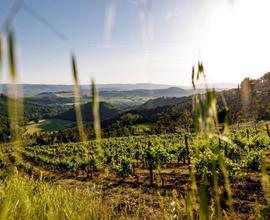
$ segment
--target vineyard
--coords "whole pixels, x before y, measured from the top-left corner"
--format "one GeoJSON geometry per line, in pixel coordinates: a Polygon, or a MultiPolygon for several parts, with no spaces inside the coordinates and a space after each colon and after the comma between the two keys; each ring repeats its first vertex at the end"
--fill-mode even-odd
{"type": "Polygon", "coordinates": [[[92,164],[95,172],[98,173],[100,165],[104,164],[106,169],[124,178],[135,174],[137,169],[146,169],[153,170],[175,166],[180,166],[188,164],[188,157],[190,157],[193,165],[196,167],[196,174],[207,175],[211,174],[211,162],[217,160],[219,155],[223,155],[225,159],[225,164],[229,171],[230,176],[234,176],[239,170],[244,168],[257,171],[260,170],[260,159],[263,152],[269,148],[270,141],[266,132],[262,129],[257,131],[249,129],[231,133],[228,141],[223,141],[217,138],[207,139],[202,136],[198,136],[188,133],[184,135],[178,134],[171,134],[144,136],[137,136],[103,139],[99,142],[95,141],[91,141],[78,143],[58,144],[47,146],[27,146],[22,153],[25,159],[43,167],[54,171],[67,172],[74,175],[88,175],[88,165],[92,164]],[[84,159],[85,155],[84,148],[86,145],[90,157],[88,161],[84,159]],[[99,156],[96,153],[100,144],[104,154],[99,156]],[[185,144],[185,136],[187,140],[185,144]]]}
{"type": "Polygon", "coordinates": [[[262,21],[252,22],[256,18],[267,13],[246,3],[241,7],[250,7],[251,11],[244,13],[237,12],[238,3],[231,1],[233,11],[220,20],[219,15],[226,14],[211,2],[207,7],[199,2],[135,0],[129,1],[93,1],[86,7],[81,1],[54,3],[43,4],[32,1],[15,0],[12,6],[3,1],[8,14],[1,13],[3,21],[0,27],[0,74],[4,81],[0,85],[0,220],[13,219],[62,219],[66,220],[89,219],[97,220],[128,219],[201,220],[218,219],[270,219],[270,72],[256,79],[244,78],[240,84],[238,80],[244,72],[257,72],[269,68],[266,57],[265,63],[262,56],[268,54],[268,40],[259,45],[256,36],[268,36],[256,26],[267,27],[262,21]],[[65,44],[65,56],[60,50],[63,46],[55,45],[49,35],[35,32],[40,29],[35,22],[48,29],[61,42],[65,44]],[[177,87],[178,83],[188,82],[186,70],[197,60],[190,70],[191,81],[183,88],[177,87]],[[155,77],[153,81],[167,84],[149,83],[145,73],[155,77]],[[251,22],[243,16],[258,12],[251,22]],[[232,77],[235,85],[229,85],[221,82],[232,77]],[[68,72],[64,67],[68,62],[70,66],[70,76],[63,75],[68,72]],[[248,66],[254,58],[254,67],[266,63],[258,69],[248,66]],[[134,15],[134,9],[139,10],[134,21],[128,15],[134,15]],[[258,46],[266,49],[265,53],[256,50],[258,46]],[[245,29],[257,34],[252,35],[248,32],[236,32],[245,29]],[[54,17],[47,18],[44,14],[50,15],[56,9],[54,17]],[[206,61],[206,70],[201,57],[201,48],[203,57],[206,61]],[[84,12],[92,17],[80,17],[84,12]],[[158,33],[153,27],[163,27],[158,33]],[[245,58],[247,44],[250,53],[245,58]],[[231,14],[238,15],[233,19],[228,19],[231,14]],[[20,77],[26,82],[31,84],[21,84],[20,77]],[[59,30],[58,26],[66,30],[67,34],[59,30]],[[47,66],[39,66],[48,59],[47,66]],[[27,15],[34,19],[34,23],[28,18],[24,20],[27,15]],[[206,12],[213,15],[205,19],[206,12]],[[116,9],[126,11],[116,14],[116,9]],[[251,39],[257,45],[254,50],[251,39]],[[23,63],[18,65],[17,56],[23,63]],[[141,34],[143,39],[134,39],[141,34]],[[19,33],[19,42],[14,33],[19,33]],[[201,38],[195,40],[194,33],[201,38]],[[223,27],[231,27],[236,24],[231,30],[223,27]],[[103,83],[96,85],[95,80],[103,83]],[[46,55],[48,49],[54,49],[46,55]],[[118,7],[119,2],[125,7],[118,7]],[[255,30],[250,28],[255,23],[255,30]],[[42,84],[48,81],[51,85],[42,84]],[[255,54],[255,58],[248,57],[255,54]]]}
{"type": "MultiPolygon", "coordinates": [[[[216,192],[215,186],[219,188],[221,209],[225,212],[229,211],[228,192],[225,187],[228,183],[232,194],[232,205],[235,215],[240,217],[251,215],[255,216],[261,214],[254,207],[254,201],[261,211],[267,204],[267,192],[262,191],[263,187],[261,183],[263,167],[270,168],[269,153],[270,139],[264,124],[258,127],[231,131],[226,137],[210,137],[205,134],[196,134],[190,133],[137,136],[103,139],[99,141],[90,141],[84,142],[38,146],[29,144],[20,149],[23,160],[17,160],[13,154],[11,145],[5,146],[1,155],[8,154],[10,161],[16,164],[18,169],[35,176],[37,172],[42,172],[45,178],[55,181],[59,179],[75,179],[83,183],[91,182],[111,190],[117,186],[138,189],[144,188],[149,196],[149,189],[156,189],[150,195],[162,193],[171,199],[174,193],[186,199],[187,193],[193,181],[200,192],[203,188],[207,188],[207,198],[210,206],[215,204],[216,192]],[[190,179],[190,174],[194,174],[194,180],[190,179]]],[[[207,210],[213,215],[217,215],[216,211],[207,210]]],[[[154,209],[161,210],[159,202],[154,209]]],[[[0,166],[5,166],[1,159],[0,166]]],[[[135,214],[131,212],[131,216],[135,214]]]]}

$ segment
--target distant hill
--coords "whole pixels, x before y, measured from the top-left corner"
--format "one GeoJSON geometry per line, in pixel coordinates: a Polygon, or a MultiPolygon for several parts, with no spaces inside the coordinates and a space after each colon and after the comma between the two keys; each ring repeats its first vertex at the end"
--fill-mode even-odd
{"type": "MultiPolygon", "coordinates": [[[[22,84],[22,89],[25,96],[31,96],[36,95],[41,93],[68,92],[72,92],[74,88],[73,89],[73,85],[62,85],[42,84],[22,84]]],[[[136,84],[97,84],[96,86],[99,91],[125,91],[142,89],[143,90],[164,89],[171,87],[170,85],[155,84],[147,83],[140,83],[136,84]]],[[[1,89],[1,93],[8,94],[8,84],[2,84],[0,85],[1,89]]],[[[87,93],[90,91],[91,85],[81,85],[81,90],[86,92],[87,93]]]]}
{"type": "Polygon", "coordinates": [[[64,104],[72,103],[74,102],[74,98],[73,97],[69,97],[59,96],[57,92],[56,93],[52,92],[44,92],[33,96],[27,97],[25,97],[25,101],[29,103],[35,104],[46,105],[64,104]]]}
{"type": "MultiPolygon", "coordinates": [[[[226,90],[221,92],[217,92],[217,101],[218,111],[222,111],[224,108],[223,97],[229,110],[231,123],[241,120],[260,119],[270,120],[270,73],[268,73],[256,80],[247,78],[243,80],[239,88],[226,90]]],[[[178,123],[181,118],[183,113],[190,115],[192,112],[192,95],[187,97],[182,97],[178,98],[174,97],[160,98],[150,100],[135,109],[123,113],[117,118],[113,120],[104,121],[103,126],[106,128],[116,121],[121,124],[125,124],[127,120],[123,121],[124,115],[131,115],[136,116],[137,120],[133,121],[133,124],[148,123],[152,123],[156,124],[163,123],[163,127],[168,128],[178,123]]]]}
{"type": "MultiPolygon", "coordinates": [[[[121,90],[121,91],[112,90],[114,91],[99,91],[99,96],[101,101],[112,104],[118,108],[123,109],[131,108],[135,106],[140,105],[149,99],[153,99],[159,97],[178,97],[187,96],[191,94],[191,90],[186,90],[176,87],[172,87],[164,89],[154,89],[150,90],[144,89],[129,90],[125,91],[121,90]]],[[[25,97],[25,100],[30,103],[35,104],[52,105],[56,104],[61,105],[69,105],[74,103],[74,96],[73,91],[67,92],[69,91],[60,91],[56,92],[44,92],[34,95],[25,97]]],[[[91,101],[90,91],[82,91],[81,98],[81,102],[84,103],[91,101]]]]}
{"type": "MultiPolygon", "coordinates": [[[[104,102],[100,102],[99,108],[100,110],[100,121],[107,120],[114,118],[119,115],[119,111],[117,109],[113,108],[113,106],[109,104],[104,102]]],[[[83,121],[89,121],[87,122],[93,121],[92,105],[89,101],[89,103],[83,104],[81,105],[83,121]]],[[[60,119],[72,121],[76,121],[76,116],[75,109],[74,105],[72,108],[56,116],[55,117],[55,118],[60,119]]]]}
{"type": "MultiPolygon", "coordinates": [[[[42,93],[47,93],[65,91],[73,91],[73,85],[55,85],[37,84],[23,84],[21,85],[23,93],[26,96],[31,96],[36,95],[42,93]]],[[[0,85],[1,89],[1,92],[5,94],[8,94],[8,84],[2,84],[0,85]]]]}
{"type": "Polygon", "coordinates": [[[138,109],[150,109],[159,107],[168,106],[174,105],[181,102],[182,100],[181,98],[173,97],[159,97],[161,98],[151,99],[149,100],[143,104],[138,107],[138,109]]]}
{"type": "Polygon", "coordinates": [[[190,90],[186,90],[176,87],[169,87],[171,88],[161,89],[147,89],[149,90],[144,89],[140,89],[124,91],[103,91],[99,92],[99,95],[103,97],[135,97],[133,96],[142,97],[179,97],[186,96],[191,94],[191,92],[190,90]]]}
{"type": "Polygon", "coordinates": [[[136,83],[134,84],[97,84],[97,88],[101,91],[121,91],[138,90],[147,90],[162,89],[166,89],[173,86],[169,85],[160,84],[144,83],[136,83]]]}
{"type": "MultiPolygon", "coordinates": [[[[148,90],[159,90],[168,89],[168,95],[156,95],[159,96],[172,96],[173,90],[177,90],[181,89],[178,87],[174,87],[170,85],[159,84],[143,83],[137,83],[135,84],[97,84],[96,86],[99,92],[105,91],[106,92],[112,91],[116,92],[117,91],[121,93],[121,91],[130,91],[135,90],[133,91],[143,90],[141,92],[142,94],[144,89],[146,94],[148,90]]],[[[22,89],[24,96],[32,96],[43,93],[54,93],[61,92],[59,93],[68,92],[73,92],[74,88],[73,85],[63,85],[41,84],[21,84],[22,89]]],[[[236,88],[237,86],[236,84],[228,83],[221,83],[217,84],[212,84],[208,87],[215,87],[219,91],[222,89],[236,88]]],[[[8,84],[0,84],[0,88],[1,88],[0,92],[7,95],[8,93],[8,84]]],[[[81,85],[81,91],[84,93],[89,94],[90,89],[92,85],[81,85]]],[[[180,87],[187,91],[189,91],[193,88],[189,87],[180,87]]],[[[179,93],[179,91],[174,92],[179,93]]]]}

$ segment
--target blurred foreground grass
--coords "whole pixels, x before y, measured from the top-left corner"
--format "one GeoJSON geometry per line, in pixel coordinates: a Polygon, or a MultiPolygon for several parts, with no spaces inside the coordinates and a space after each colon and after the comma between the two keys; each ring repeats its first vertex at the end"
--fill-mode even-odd
{"type": "Polygon", "coordinates": [[[33,178],[23,177],[16,174],[1,182],[0,183],[0,219],[111,219],[114,217],[112,211],[102,203],[101,195],[95,190],[91,190],[90,188],[80,189],[77,188],[67,189],[61,186],[43,182],[42,180],[36,181],[33,178]]]}

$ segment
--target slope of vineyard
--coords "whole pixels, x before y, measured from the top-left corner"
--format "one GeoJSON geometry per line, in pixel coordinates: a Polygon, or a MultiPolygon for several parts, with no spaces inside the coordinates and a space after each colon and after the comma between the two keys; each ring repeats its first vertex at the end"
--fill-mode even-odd
{"type": "MultiPolygon", "coordinates": [[[[265,129],[265,125],[261,123],[261,126],[255,129],[243,130],[233,131],[229,136],[232,142],[222,141],[217,138],[208,139],[204,134],[196,135],[189,133],[140,136],[134,136],[119,138],[102,139],[101,142],[91,141],[88,142],[33,146],[26,145],[22,151],[23,158],[31,164],[27,172],[33,173],[36,168],[41,169],[55,180],[59,179],[72,179],[83,182],[90,179],[96,184],[100,184],[100,179],[107,186],[108,190],[106,193],[113,192],[117,187],[131,187],[138,190],[142,187],[146,190],[145,194],[149,196],[150,191],[146,189],[150,186],[154,186],[161,190],[167,190],[167,192],[174,190],[181,194],[185,192],[185,188],[189,185],[188,162],[190,157],[195,170],[197,182],[200,186],[200,181],[206,177],[211,182],[214,174],[212,168],[213,161],[218,161],[219,155],[223,155],[225,165],[227,169],[231,184],[235,207],[235,212],[239,218],[243,218],[247,216],[255,216],[256,211],[255,207],[251,205],[256,198],[259,206],[263,207],[266,203],[261,187],[260,179],[261,155],[269,155],[270,139],[269,135],[265,129]],[[100,144],[104,153],[102,157],[98,157],[97,151],[100,144]],[[89,160],[85,160],[85,146],[90,156],[89,160]],[[185,136],[187,137],[188,143],[185,142],[185,136]]],[[[218,168],[216,172],[221,182],[223,181],[221,168],[218,168]]],[[[267,165],[270,169],[270,161],[266,160],[267,165]]],[[[130,215],[136,215],[132,211],[130,215]]],[[[120,188],[118,190],[122,191],[124,189],[120,188]]],[[[128,196],[132,198],[133,194],[128,196]]],[[[158,204],[157,211],[160,207],[158,204]]]]}

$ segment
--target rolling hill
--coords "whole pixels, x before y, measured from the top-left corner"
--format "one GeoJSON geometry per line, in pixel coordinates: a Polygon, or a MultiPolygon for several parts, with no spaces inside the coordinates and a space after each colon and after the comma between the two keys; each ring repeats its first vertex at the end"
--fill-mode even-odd
{"type": "MultiPolygon", "coordinates": [[[[115,109],[112,105],[109,104],[104,102],[100,102],[99,108],[100,110],[100,117],[101,121],[106,120],[108,120],[117,117],[119,114],[119,110],[115,109]]],[[[81,105],[83,121],[84,121],[88,122],[93,121],[93,116],[91,102],[84,104],[81,105]]],[[[73,121],[76,121],[75,107],[73,106],[72,108],[56,116],[54,117],[58,119],[73,121]]]]}
{"type": "MultiPolygon", "coordinates": [[[[99,98],[101,102],[109,103],[118,108],[123,110],[133,108],[140,105],[144,103],[150,99],[154,99],[160,97],[180,97],[187,96],[191,94],[191,90],[186,90],[176,87],[169,87],[171,88],[159,89],[143,89],[129,90],[125,91],[123,90],[119,91],[115,90],[111,91],[99,91],[99,98]]],[[[59,91],[57,92],[44,92],[34,95],[25,97],[25,100],[29,103],[44,105],[69,105],[74,103],[74,96],[73,91],[59,91]]],[[[81,97],[81,102],[86,103],[91,101],[90,92],[83,89],[81,97]]]]}
{"type": "MultiPolygon", "coordinates": [[[[152,94],[158,96],[149,100],[142,104],[125,111],[119,110],[113,105],[107,102],[111,100],[115,97],[119,100],[119,96],[126,96],[126,99],[132,100],[132,96],[138,95],[142,96],[150,94],[149,90],[111,91],[104,91],[100,93],[111,97],[105,101],[100,101],[100,112],[103,129],[110,128],[115,124],[122,126],[131,125],[149,124],[154,125],[162,124],[166,128],[174,127],[176,124],[180,124],[181,118],[188,116],[190,119],[192,112],[192,96],[174,97],[170,97],[170,95],[176,96],[177,91],[179,95],[187,95],[189,91],[178,88],[168,88],[166,89],[151,90],[152,94]]],[[[229,109],[232,123],[247,120],[251,120],[270,119],[270,72],[258,79],[253,79],[247,78],[243,80],[239,88],[226,90],[221,92],[217,92],[217,100],[218,110],[221,111],[224,109],[223,97],[229,109]]],[[[64,103],[73,101],[72,93],[68,93],[60,91],[56,93],[46,92],[33,97],[27,97],[24,101],[24,110],[25,122],[33,120],[51,118],[66,120],[73,122],[76,121],[74,105],[53,105],[58,102],[64,103]]],[[[0,117],[2,122],[0,129],[1,133],[8,133],[7,106],[7,98],[3,93],[0,97],[0,104],[1,108],[0,117]]],[[[93,120],[91,106],[90,102],[82,105],[82,113],[84,122],[90,122],[93,120]]]]}
{"type": "Polygon", "coordinates": [[[24,100],[28,102],[28,103],[44,105],[52,105],[59,104],[57,105],[72,103],[74,102],[74,98],[72,97],[68,97],[60,96],[59,97],[58,92],[43,92],[45,93],[41,93],[34,96],[24,98],[26,99],[24,100]]]}
{"type": "MultiPolygon", "coordinates": [[[[229,110],[231,124],[232,123],[245,120],[270,120],[270,72],[258,79],[251,79],[247,78],[243,80],[240,88],[227,90],[221,92],[217,92],[217,105],[220,112],[227,106],[229,110]]],[[[127,120],[122,120],[125,115],[132,115],[136,115],[137,120],[133,120],[133,124],[150,123],[154,124],[161,123],[166,123],[165,127],[170,127],[186,115],[183,115],[183,112],[191,118],[192,111],[192,96],[178,98],[172,97],[152,99],[132,110],[123,113],[113,120],[104,121],[103,125],[105,128],[116,122],[123,125],[127,124],[127,120]]]]}
{"type": "MultiPolygon", "coordinates": [[[[23,107],[24,116],[22,121],[21,119],[21,121],[22,129],[24,125],[30,121],[37,121],[35,120],[50,118],[63,112],[63,111],[67,111],[70,107],[71,106],[47,105],[42,105],[30,102],[26,100],[22,101],[22,99],[18,99],[17,103],[19,108],[23,107]]],[[[10,135],[9,131],[8,112],[8,98],[6,95],[0,94],[0,109],[1,107],[0,116],[1,123],[0,126],[0,142],[2,141],[6,141],[9,135],[10,135]]]]}
{"type": "MultiPolygon", "coordinates": [[[[66,92],[72,92],[75,86],[71,85],[64,85],[42,84],[21,84],[22,90],[25,96],[31,96],[43,93],[66,92]]],[[[138,83],[136,84],[97,84],[96,87],[99,91],[120,91],[139,90],[137,89],[143,90],[164,89],[171,87],[170,85],[157,84],[145,83],[138,83]]],[[[8,94],[8,84],[0,84],[2,91],[3,94],[8,94]]],[[[85,85],[81,85],[81,90],[87,92],[85,93],[89,93],[91,86],[92,85],[87,85],[83,84],[85,85]]]]}
{"type": "Polygon", "coordinates": [[[140,89],[125,91],[103,91],[99,92],[99,95],[102,97],[135,97],[133,96],[142,97],[180,97],[189,95],[193,92],[189,90],[185,90],[177,87],[169,87],[171,88],[161,89],[147,89],[149,90],[144,89],[140,89]]]}

